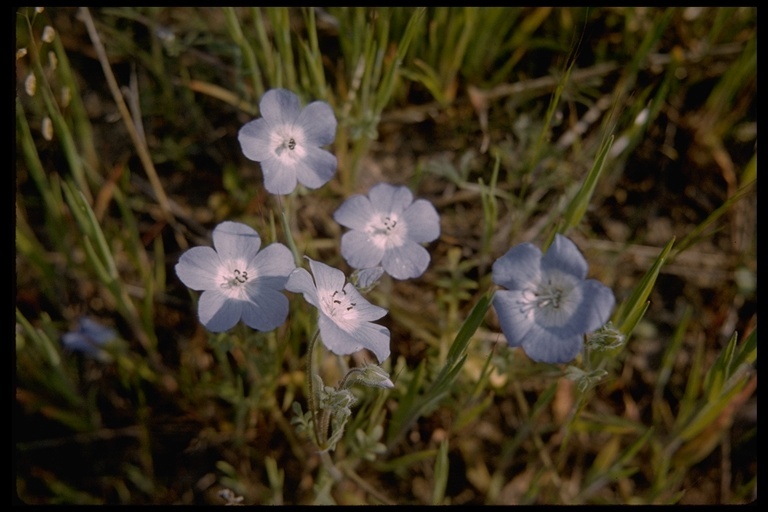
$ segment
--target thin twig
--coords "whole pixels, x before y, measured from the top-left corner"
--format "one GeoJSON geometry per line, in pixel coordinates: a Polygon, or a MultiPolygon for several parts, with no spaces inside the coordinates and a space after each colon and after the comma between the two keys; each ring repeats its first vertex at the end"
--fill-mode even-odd
{"type": "MultiPolygon", "coordinates": [[[[136,128],[136,124],[139,120],[134,121],[124,99],[119,86],[110,66],[106,51],[96,28],[88,7],[79,8],[78,16],[85,24],[104,73],[114,100],[119,110],[125,126],[133,143],[161,207],[166,222],[173,226],[175,222],[168,199],[160,181],[147,147],[136,128]]],[[[178,230],[174,230],[178,244],[183,250],[189,246],[186,241],[180,234],[178,230]]]]}

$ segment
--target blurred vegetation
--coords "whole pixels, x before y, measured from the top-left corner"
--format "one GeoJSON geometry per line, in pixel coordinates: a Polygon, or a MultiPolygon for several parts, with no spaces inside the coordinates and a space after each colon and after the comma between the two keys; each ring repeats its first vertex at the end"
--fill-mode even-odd
{"type": "MultiPolygon", "coordinates": [[[[14,459],[16,494],[29,504],[571,504],[744,503],[756,499],[756,18],[756,8],[294,8],[24,8],[16,12],[15,352],[14,459]],[[441,238],[429,246],[432,265],[420,279],[382,282],[368,298],[387,309],[393,354],[385,366],[396,385],[393,390],[356,390],[358,401],[329,467],[291,423],[293,402],[305,402],[304,358],[314,319],[299,297],[292,297],[290,321],[271,333],[257,333],[242,326],[214,336],[197,322],[196,297],[179,282],[172,268],[188,246],[209,245],[211,228],[224,219],[249,223],[269,242],[291,236],[302,253],[348,271],[337,249],[342,229],[330,217],[348,194],[364,192],[377,181],[406,184],[441,213],[441,238]],[[537,364],[506,345],[491,305],[490,265],[512,245],[530,240],[543,248],[559,231],[574,239],[590,263],[590,274],[612,288],[618,300],[612,322],[625,343],[590,348],[572,365],[537,364]],[[289,88],[306,102],[319,99],[333,106],[340,124],[332,149],[339,161],[338,176],[318,191],[301,190],[279,202],[264,192],[259,165],[244,158],[236,141],[239,128],[257,115],[261,95],[275,86],[289,88]],[[118,330],[119,339],[107,346],[110,362],[63,350],[60,340],[84,314],[118,330]],[[277,220],[283,208],[291,214],[285,226],[277,220]]],[[[325,355],[320,367],[329,382],[363,360],[325,355]]]]}

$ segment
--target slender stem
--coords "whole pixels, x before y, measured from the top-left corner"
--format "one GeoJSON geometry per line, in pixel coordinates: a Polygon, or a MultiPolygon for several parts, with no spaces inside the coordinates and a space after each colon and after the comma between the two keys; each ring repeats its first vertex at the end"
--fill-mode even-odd
{"type": "Polygon", "coordinates": [[[313,355],[316,342],[319,336],[319,328],[310,340],[307,355],[307,375],[306,375],[308,386],[308,402],[311,414],[310,416],[313,426],[315,437],[315,441],[318,447],[321,447],[319,426],[317,419],[318,410],[317,397],[314,387],[313,355]]]}
{"type": "MultiPolygon", "coordinates": [[[[162,185],[146,144],[136,127],[139,120],[133,118],[126,104],[119,86],[113,73],[104,47],[88,8],[82,6],[78,12],[79,17],[85,24],[99,61],[101,65],[110,90],[123,120],[125,127],[128,132],[151,184],[166,221],[175,226],[175,220],[171,210],[170,204],[162,185]]],[[[175,229],[177,241],[182,248],[186,248],[188,245],[185,239],[175,229]]]]}
{"type": "Polygon", "coordinates": [[[354,367],[347,372],[337,386],[337,389],[340,390],[347,388],[347,383],[353,374],[362,373],[363,369],[360,367],[354,367]]]}
{"type": "Polygon", "coordinates": [[[343,478],[344,475],[342,473],[335,465],[328,452],[324,450],[320,452],[321,461],[323,462],[323,465],[328,472],[332,479],[336,482],[340,482],[343,478]]]}
{"type": "Polygon", "coordinates": [[[329,409],[323,409],[321,415],[319,425],[320,423],[320,428],[321,442],[319,446],[322,452],[326,452],[328,449],[328,431],[331,417],[331,413],[329,409]]]}
{"type": "MultiPolygon", "coordinates": [[[[281,216],[280,217],[282,226],[288,247],[293,254],[296,266],[302,266],[302,258],[296,246],[290,226],[287,209],[283,208],[282,197],[283,196],[277,195],[276,199],[281,216]]],[[[288,200],[292,203],[292,201],[288,200]]]]}

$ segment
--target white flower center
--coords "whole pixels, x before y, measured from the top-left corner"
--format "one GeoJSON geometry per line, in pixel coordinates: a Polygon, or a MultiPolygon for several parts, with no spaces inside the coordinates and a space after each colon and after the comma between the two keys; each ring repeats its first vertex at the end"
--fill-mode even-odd
{"type": "Polygon", "coordinates": [[[240,260],[238,261],[230,261],[218,269],[217,278],[221,291],[230,298],[242,300],[247,300],[246,285],[248,282],[256,277],[256,273],[254,269],[250,269],[245,261],[240,260]]]}
{"type": "Polygon", "coordinates": [[[574,276],[551,270],[547,275],[543,275],[541,281],[537,283],[531,283],[530,287],[522,290],[522,298],[518,302],[521,312],[528,318],[533,317],[540,324],[546,327],[562,326],[569,320],[578,302],[572,295],[576,282],[574,276]]]}
{"type": "Polygon", "coordinates": [[[292,164],[301,159],[306,155],[306,151],[303,145],[304,138],[304,134],[301,129],[291,125],[284,125],[275,129],[272,133],[270,139],[271,145],[274,149],[276,157],[284,164],[292,164]]]}
{"type": "Polygon", "coordinates": [[[380,248],[398,247],[404,244],[406,236],[407,230],[405,223],[399,218],[397,214],[391,213],[373,217],[366,226],[365,230],[369,235],[376,246],[380,248]]]}
{"type": "Polygon", "coordinates": [[[358,326],[358,313],[355,308],[357,304],[351,300],[344,289],[339,290],[335,290],[330,294],[326,292],[321,298],[321,305],[324,313],[329,317],[340,327],[346,331],[350,331],[358,326]]]}

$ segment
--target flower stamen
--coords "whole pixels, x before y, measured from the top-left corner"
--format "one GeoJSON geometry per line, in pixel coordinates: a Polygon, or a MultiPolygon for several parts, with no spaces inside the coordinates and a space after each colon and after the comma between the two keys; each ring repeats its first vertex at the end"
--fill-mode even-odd
{"type": "Polygon", "coordinates": [[[236,268],[233,272],[233,277],[225,280],[220,286],[224,289],[231,289],[239,286],[245,283],[248,279],[248,275],[247,271],[241,271],[236,268]]]}

